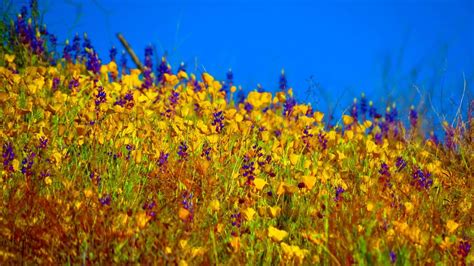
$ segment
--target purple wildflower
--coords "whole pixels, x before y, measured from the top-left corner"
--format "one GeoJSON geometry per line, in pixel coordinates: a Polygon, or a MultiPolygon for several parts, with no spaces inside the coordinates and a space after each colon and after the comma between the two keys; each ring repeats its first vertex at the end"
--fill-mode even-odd
{"type": "Polygon", "coordinates": [[[293,110],[297,103],[296,104],[296,99],[294,97],[291,97],[287,98],[285,103],[284,104],[284,109],[283,114],[288,117],[289,116],[292,114],[293,110]]]}
{"type": "Polygon", "coordinates": [[[188,155],[189,155],[187,151],[188,149],[188,147],[185,142],[181,142],[181,145],[177,148],[179,149],[178,152],[179,157],[183,160],[187,160],[188,155]]]}
{"type": "Polygon", "coordinates": [[[427,170],[423,171],[419,168],[417,169],[415,169],[412,174],[413,179],[411,183],[413,185],[419,189],[429,189],[433,183],[433,181],[431,177],[431,172],[430,174],[427,170]]]}
{"type": "Polygon", "coordinates": [[[11,143],[9,143],[3,145],[3,151],[2,155],[3,161],[3,168],[8,171],[12,171],[14,170],[12,165],[11,163],[14,159],[15,158],[15,154],[13,150],[13,147],[11,143]]]}
{"type": "Polygon", "coordinates": [[[109,53],[110,61],[114,61],[116,60],[117,50],[114,45],[109,51],[109,53]]]}
{"type": "Polygon", "coordinates": [[[98,74],[100,72],[101,62],[96,52],[92,50],[89,50],[88,54],[87,52],[88,58],[88,60],[86,64],[88,70],[92,71],[94,74],[98,74]]]}
{"type": "Polygon", "coordinates": [[[56,77],[54,78],[53,79],[52,84],[52,88],[51,88],[53,92],[56,91],[60,83],[60,79],[56,77]]]}
{"type": "Polygon", "coordinates": [[[354,98],[350,113],[352,118],[353,118],[355,122],[356,121],[358,120],[358,113],[357,104],[357,100],[358,99],[354,98]]]}
{"type": "Polygon", "coordinates": [[[24,174],[28,176],[32,175],[33,173],[31,170],[32,167],[34,163],[34,158],[36,157],[36,153],[32,152],[27,156],[27,157],[23,159],[22,164],[21,172],[24,174]]]}
{"type": "Polygon", "coordinates": [[[47,146],[48,140],[45,136],[41,136],[39,140],[40,143],[39,146],[40,149],[45,149],[47,146]]]}
{"type": "Polygon", "coordinates": [[[390,255],[390,260],[392,264],[396,262],[397,257],[395,252],[391,251],[390,250],[389,257],[390,255]]]}
{"type": "Polygon", "coordinates": [[[447,125],[447,126],[445,129],[445,143],[446,147],[448,150],[452,150],[456,149],[455,136],[455,130],[453,126],[449,125],[447,125]]]}
{"type": "Polygon", "coordinates": [[[231,233],[233,236],[237,236],[239,234],[236,231],[240,231],[240,228],[242,224],[243,218],[240,212],[231,215],[231,221],[232,226],[236,228],[236,230],[231,233]]]}
{"type": "Polygon", "coordinates": [[[213,120],[212,125],[215,126],[216,132],[220,133],[224,127],[224,118],[223,111],[218,111],[213,114],[213,120]]]}
{"type": "Polygon", "coordinates": [[[160,167],[164,166],[168,161],[169,153],[166,153],[162,151],[160,153],[160,157],[159,157],[157,165],[160,167]]]}
{"type": "Polygon", "coordinates": [[[153,67],[153,63],[152,58],[153,54],[153,50],[151,45],[148,45],[145,49],[145,62],[144,64],[147,68],[152,69],[153,67]]]}
{"type": "Polygon", "coordinates": [[[336,193],[335,191],[336,194],[334,200],[334,201],[338,202],[337,201],[341,200],[341,194],[346,191],[340,186],[339,185],[336,189],[336,193]]]}
{"type": "Polygon", "coordinates": [[[379,180],[380,183],[384,184],[385,187],[387,187],[391,188],[392,186],[390,179],[391,176],[389,168],[387,164],[386,163],[382,163],[379,172],[380,175],[379,180]]]}
{"type": "Polygon", "coordinates": [[[101,178],[99,174],[95,172],[91,172],[89,176],[90,180],[92,181],[94,185],[99,186],[101,181],[101,178]]]}
{"type": "Polygon", "coordinates": [[[244,108],[249,114],[253,109],[253,105],[248,102],[245,102],[244,107],[244,108]]]}
{"type": "Polygon", "coordinates": [[[359,103],[360,108],[360,112],[364,117],[368,109],[368,105],[367,100],[364,93],[362,93],[361,96],[360,105],[359,103]]]}
{"type": "Polygon", "coordinates": [[[64,47],[63,50],[63,58],[68,62],[72,62],[72,55],[71,57],[72,47],[70,45],[68,40],[67,39],[64,47]]]}
{"type": "Polygon", "coordinates": [[[110,206],[111,204],[111,198],[110,194],[107,194],[105,195],[101,198],[99,198],[99,202],[103,205],[101,206],[107,206],[105,205],[110,206]]]}
{"type": "Polygon", "coordinates": [[[183,208],[189,211],[190,215],[188,217],[188,221],[192,221],[194,216],[194,208],[193,197],[193,193],[191,192],[190,194],[188,191],[184,191],[182,195],[183,200],[182,201],[181,203],[183,208]]]}
{"type": "Polygon", "coordinates": [[[471,248],[471,244],[466,240],[461,240],[458,247],[458,254],[462,257],[467,257],[469,253],[471,248]]]}
{"type": "Polygon", "coordinates": [[[326,133],[325,135],[321,130],[318,134],[318,141],[322,150],[328,149],[327,148],[327,143],[328,141],[326,137],[326,133]]]}
{"type": "Polygon", "coordinates": [[[125,51],[122,51],[121,60],[120,62],[121,66],[121,71],[122,75],[126,73],[127,71],[127,57],[125,51]]]}
{"type": "Polygon", "coordinates": [[[410,107],[409,116],[410,124],[413,129],[415,129],[417,127],[418,119],[418,115],[417,111],[416,111],[414,106],[413,105],[410,107]]]}
{"type": "Polygon", "coordinates": [[[287,80],[284,69],[282,69],[279,81],[279,87],[281,91],[285,91],[286,90],[288,85],[287,84],[287,80]]]}
{"type": "Polygon", "coordinates": [[[396,162],[396,166],[399,172],[400,171],[402,170],[406,167],[407,163],[402,157],[397,157],[396,162]]]}
{"type": "Polygon", "coordinates": [[[163,82],[164,80],[164,74],[171,74],[171,70],[167,63],[166,59],[167,58],[163,57],[162,58],[160,65],[158,65],[157,70],[157,78],[158,82],[163,82]]]}
{"type": "Polygon", "coordinates": [[[106,93],[103,87],[101,86],[99,86],[97,90],[98,91],[96,97],[95,101],[96,109],[99,109],[100,104],[105,103],[106,101],[106,93]]]}
{"type": "Polygon", "coordinates": [[[243,171],[243,175],[246,179],[247,178],[246,184],[248,185],[252,184],[254,179],[255,179],[255,172],[254,174],[255,169],[254,162],[251,162],[249,156],[245,155],[243,161],[242,169],[243,171]]]}

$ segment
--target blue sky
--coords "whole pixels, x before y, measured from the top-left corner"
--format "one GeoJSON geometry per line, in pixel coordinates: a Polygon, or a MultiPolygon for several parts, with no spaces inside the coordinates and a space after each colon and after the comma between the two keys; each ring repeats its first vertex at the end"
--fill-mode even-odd
{"type": "MultiPolygon", "coordinates": [[[[247,90],[255,89],[258,82],[266,89],[274,92],[277,88],[280,69],[285,68],[290,86],[294,88],[298,99],[311,101],[322,109],[327,108],[327,102],[333,105],[342,94],[339,106],[341,110],[363,91],[381,107],[394,100],[405,109],[412,103],[418,105],[419,94],[412,86],[416,84],[422,94],[430,92],[435,106],[445,113],[449,113],[454,103],[459,103],[463,87],[463,73],[470,84],[474,79],[474,0],[418,1],[357,0],[353,1],[258,1],[243,0],[239,1],[197,0],[190,1],[74,0],[40,0],[41,9],[45,11],[45,21],[50,31],[57,33],[60,40],[71,39],[77,33],[87,32],[103,60],[108,61],[108,49],[113,45],[122,49],[114,33],[121,32],[131,44],[137,54],[142,58],[145,45],[154,44],[160,56],[167,52],[169,61],[175,69],[181,61],[185,62],[190,70],[206,71],[223,80],[227,69],[233,68],[235,81],[247,90]],[[308,97],[308,87],[312,84],[315,91],[308,97]]],[[[473,92],[471,85],[466,93],[472,100],[473,92]]]]}

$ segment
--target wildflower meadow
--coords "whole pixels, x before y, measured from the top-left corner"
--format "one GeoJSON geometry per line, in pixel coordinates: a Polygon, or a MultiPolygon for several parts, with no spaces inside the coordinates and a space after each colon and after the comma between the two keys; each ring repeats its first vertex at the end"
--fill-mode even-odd
{"type": "Polygon", "coordinates": [[[0,182],[0,264],[88,264],[225,265],[473,265],[473,252],[474,102],[471,98],[468,110],[458,109],[454,121],[444,121],[441,131],[428,134],[421,125],[424,119],[415,107],[405,110],[372,101],[370,95],[361,94],[343,114],[331,122],[325,112],[297,100],[284,72],[280,73],[278,92],[271,93],[261,89],[246,93],[234,80],[232,69],[227,71],[226,80],[216,80],[210,72],[192,73],[186,65],[170,66],[165,56],[155,61],[153,48],[146,48],[144,62],[135,62],[127,49],[111,48],[109,55],[98,55],[88,35],[77,35],[60,46],[55,35],[39,23],[37,1],[19,11],[19,15],[1,24],[0,71],[0,148],[2,155],[0,182]]]}

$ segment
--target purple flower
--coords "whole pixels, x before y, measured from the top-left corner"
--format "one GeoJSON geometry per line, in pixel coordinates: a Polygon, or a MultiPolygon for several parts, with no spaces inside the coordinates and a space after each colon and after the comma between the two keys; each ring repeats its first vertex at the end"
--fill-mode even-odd
{"type": "Polygon", "coordinates": [[[248,102],[245,102],[244,107],[244,108],[249,114],[253,109],[253,105],[248,102]]]}
{"type": "Polygon", "coordinates": [[[3,161],[3,168],[8,171],[12,171],[14,170],[12,165],[11,164],[15,157],[15,153],[14,153],[12,144],[10,143],[3,145],[3,151],[2,155],[3,161]]]}
{"type": "Polygon", "coordinates": [[[391,176],[389,168],[387,164],[386,163],[382,163],[379,171],[380,177],[379,176],[379,181],[385,185],[385,187],[387,187],[391,188],[392,186],[391,181],[390,183],[390,178],[391,176]]]}
{"type": "Polygon", "coordinates": [[[88,54],[87,52],[88,58],[88,60],[86,64],[88,70],[92,71],[94,74],[98,74],[100,72],[101,62],[96,52],[92,50],[89,50],[88,54]]]}
{"type": "Polygon", "coordinates": [[[367,100],[364,93],[362,93],[361,96],[360,105],[359,103],[361,114],[365,116],[366,113],[368,109],[368,105],[367,100]]]}
{"type": "Polygon", "coordinates": [[[169,100],[172,106],[175,106],[178,102],[179,98],[179,94],[178,92],[173,90],[170,97],[169,96],[169,100]]]}
{"type": "Polygon", "coordinates": [[[418,119],[418,115],[417,111],[416,111],[414,106],[413,105],[410,107],[409,116],[410,124],[413,129],[415,129],[417,127],[418,119]]]}
{"type": "Polygon", "coordinates": [[[189,154],[187,153],[188,147],[185,142],[181,142],[181,145],[177,148],[179,149],[178,152],[179,157],[183,160],[186,160],[189,154]]]}
{"type": "Polygon", "coordinates": [[[101,198],[99,198],[99,202],[103,205],[101,206],[110,206],[111,204],[111,198],[110,194],[107,194],[105,195],[101,198]]]}
{"type": "Polygon", "coordinates": [[[357,100],[358,99],[354,98],[350,113],[352,118],[353,118],[355,122],[356,121],[358,120],[358,113],[357,104],[357,100]]]}
{"type": "Polygon", "coordinates": [[[101,179],[100,175],[94,172],[91,172],[89,176],[90,179],[93,183],[94,184],[98,186],[100,185],[101,179]]]}
{"type": "Polygon", "coordinates": [[[274,131],[275,136],[278,138],[280,137],[282,133],[281,130],[278,129],[274,131]]]}
{"type": "Polygon", "coordinates": [[[160,64],[157,68],[157,78],[158,82],[163,82],[164,80],[164,74],[171,74],[171,70],[167,63],[165,56],[164,58],[163,56],[160,64]]]}
{"type": "Polygon", "coordinates": [[[110,61],[114,61],[116,60],[117,50],[114,45],[109,51],[109,53],[110,61]]]}
{"type": "Polygon", "coordinates": [[[390,255],[390,260],[392,264],[396,262],[397,257],[395,252],[391,251],[390,250],[389,257],[390,255]]]}
{"type": "Polygon", "coordinates": [[[431,177],[431,172],[430,174],[427,170],[423,171],[419,168],[417,169],[415,169],[412,174],[413,179],[411,183],[413,185],[419,189],[429,189],[433,183],[433,181],[431,177]]]}
{"type": "Polygon", "coordinates": [[[242,169],[243,173],[243,178],[244,176],[247,180],[246,183],[247,185],[251,185],[252,184],[254,179],[255,179],[255,172],[254,174],[255,168],[255,162],[251,161],[249,156],[245,155],[243,161],[242,169]]]}
{"type": "Polygon", "coordinates": [[[27,157],[22,160],[22,165],[21,172],[26,175],[28,176],[33,175],[33,172],[31,170],[32,167],[34,163],[34,158],[36,157],[36,153],[32,152],[27,156],[27,157]]]}
{"type": "Polygon", "coordinates": [[[215,126],[216,132],[220,133],[224,127],[224,116],[222,111],[218,111],[213,114],[213,120],[212,125],[215,126]]]}
{"type": "Polygon", "coordinates": [[[326,137],[326,133],[325,135],[321,130],[318,134],[318,141],[322,150],[328,149],[327,148],[327,141],[328,141],[326,137]]]}
{"type": "Polygon", "coordinates": [[[286,72],[282,69],[279,81],[279,88],[281,91],[285,91],[286,90],[288,85],[287,84],[287,79],[285,73],[286,72]]]}
{"type": "Polygon", "coordinates": [[[151,45],[148,45],[145,49],[145,66],[150,69],[154,68],[153,67],[152,57],[153,55],[153,50],[151,45]]]}
{"type": "Polygon", "coordinates": [[[125,51],[122,51],[120,65],[121,63],[122,74],[125,74],[127,71],[127,59],[125,51]]]}
{"type": "Polygon", "coordinates": [[[158,163],[157,163],[159,167],[161,167],[165,165],[168,161],[169,153],[164,153],[162,150],[160,153],[160,156],[158,160],[158,163]]]}
{"type": "Polygon", "coordinates": [[[455,136],[455,129],[451,125],[447,125],[447,126],[445,129],[445,143],[446,147],[448,150],[452,150],[456,149],[455,136]]]}
{"type": "Polygon", "coordinates": [[[80,38],[78,34],[76,33],[75,37],[73,39],[71,50],[71,51],[75,52],[75,60],[77,61],[79,58],[80,53],[81,49],[80,44],[80,38]]]}
{"type": "Polygon", "coordinates": [[[407,162],[401,157],[397,157],[396,162],[396,166],[399,172],[405,168],[407,164],[407,162]]]}
{"type": "Polygon", "coordinates": [[[296,104],[296,99],[294,97],[291,97],[287,98],[285,103],[284,104],[284,109],[283,114],[286,116],[290,116],[293,111],[293,110],[297,103],[296,104]]]}
{"type": "Polygon", "coordinates": [[[458,247],[458,254],[462,256],[463,257],[467,257],[469,253],[471,248],[471,244],[466,240],[461,240],[458,247]]]}
{"type": "Polygon", "coordinates": [[[194,216],[194,208],[193,197],[193,193],[191,192],[190,194],[188,191],[184,191],[182,195],[183,200],[181,202],[183,208],[189,211],[190,214],[188,218],[188,221],[192,221],[194,216]]]}
{"type": "Polygon", "coordinates": [[[48,141],[48,140],[45,136],[41,136],[39,140],[40,143],[39,146],[40,149],[45,149],[47,145],[48,141]]]}
{"type": "Polygon", "coordinates": [[[338,201],[341,199],[341,194],[346,191],[340,186],[339,185],[336,189],[336,193],[335,191],[336,194],[334,200],[335,201],[337,202],[338,201]]]}
{"type": "Polygon", "coordinates": [[[101,86],[99,86],[97,90],[98,91],[96,97],[95,101],[96,109],[98,109],[100,105],[101,104],[106,102],[106,93],[103,87],[101,86]]]}
{"type": "Polygon", "coordinates": [[[60,83],[60,79],[56,77],[54,79],[53,77],[52,86],[52,90],[53,92],[56,91],[60,83]]]}
{"type": "Polygon", "coordinates": [[[71,57],[72,47],[70,45],[68,40],[67,40],[63,49],[63,58],[68,62],[72,62],[72,55],[71,57]]]}
{"type": "Polygon", "coordinates": [[[374,108],[373,103],[371,100],[369,103],[369,117],[374,118],[375,118],[379,115],[378,114],[375,107],[374,108]]]}
{"type": "Polygon", "coordinates": [[[201,155],[201,157],[205,157],[209,162],[211,160],[210,153],[212,149],[212,148],[207,145],[206,144],[203,148],[201,155]]]}

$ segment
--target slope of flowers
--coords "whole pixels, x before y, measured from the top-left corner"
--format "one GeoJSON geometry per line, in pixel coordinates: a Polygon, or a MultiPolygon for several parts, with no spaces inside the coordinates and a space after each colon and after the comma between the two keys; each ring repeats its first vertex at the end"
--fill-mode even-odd
{"type": "Polygon", "coordinates": [[[474,121],[461,122],[455,127],[446,124],[446,138],[443,144],[434,138],[424,139],[418,132],[420,122],[414,109],[409,112],[411,126],[404,128],[395,107],[381,115],[363,96],[334,128],[325,125],[324,114],[296,101],[283,73],[278,93],[252,91],[245,97],[235,88],[230,71],[226,82],[216,81],[208,72],[196,76],[186,72],[184,67],[173,73],[165,60],[153,71],[150,53],[143,72],[137,69],[119,73],[114,52],[109,64],[102,64],[90,45],[76,51],[64,49],[62,58],[56,62],[30,63],[19,66],[19,52],[3,54],[0,60],[0,140],[2,156],[0,216],[0,261],[8,263],[92,263],[103,264],[133,262],[167,264],[334,264],[395,264],[474,263],[471,247],[474,235],[472,223],[474,146],[472,142],[474,121]]]}

